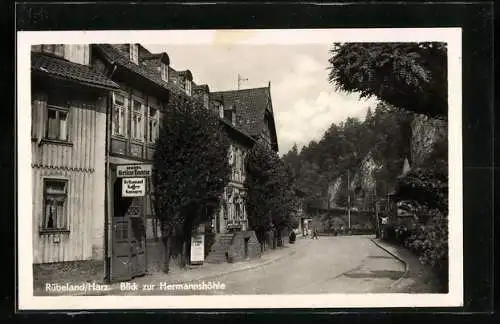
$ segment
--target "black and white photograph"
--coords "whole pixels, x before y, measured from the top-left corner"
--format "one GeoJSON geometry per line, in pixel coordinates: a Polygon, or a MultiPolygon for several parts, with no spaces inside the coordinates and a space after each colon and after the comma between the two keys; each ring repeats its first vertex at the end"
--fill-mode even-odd
{"type": "Polygon", "coordinates": [[[102,308],[230,308],[463,306],[462,234],[461,41],[459,28],[421,29],[361,29],[219,30],[18,32],[18,125],[19,213],[18,226],[20,307],[41,309],[102,308]]]}

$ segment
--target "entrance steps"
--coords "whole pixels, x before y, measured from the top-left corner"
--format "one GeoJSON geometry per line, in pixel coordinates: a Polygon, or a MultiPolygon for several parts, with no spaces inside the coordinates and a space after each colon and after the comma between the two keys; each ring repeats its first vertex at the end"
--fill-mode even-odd
{"type": "Polygon", "coordinates": [[[209,253],[204,262],[211,263],[222,263],[227,262],[227,253],[234,237],[234,233],[226,233],[222,234],[216,234],[215,241],[211,248],[209,253]]]}

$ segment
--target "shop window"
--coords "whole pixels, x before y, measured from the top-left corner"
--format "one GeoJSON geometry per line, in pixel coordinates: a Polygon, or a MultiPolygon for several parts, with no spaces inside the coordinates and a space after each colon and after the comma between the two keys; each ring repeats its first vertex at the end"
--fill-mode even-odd
{"type": "Polygon", "coordinates": [[[67,217],[67,186],[68,182],[66,180],[54,179],[44,179],[44,198],[43,221],[41,228],[43,230],[68,230],[67,217]]]}

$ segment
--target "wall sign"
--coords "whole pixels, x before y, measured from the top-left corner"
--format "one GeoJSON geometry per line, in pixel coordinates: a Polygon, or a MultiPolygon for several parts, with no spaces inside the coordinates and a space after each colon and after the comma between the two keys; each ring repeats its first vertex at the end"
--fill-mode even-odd
{"type": "Polygon", "coordinates": [[[150,177],[152,172],[152,165],[150,164],[130,164],[128,165],[117,165],[117,177],[122,178],[129,177],[127,178],[136,177],[150,177]]]}
{"type": "Polygon", "coordinates": [[[122,181],[122,196],[125,197],[140,197],[145,195],[145,178],[123,178],[122,181]]]}
{"type": "Polygon", "coordinates": [[[198,264],[203,263],[204,259],[204,234],[194,234],[191,238],[191,247],[190,260],[192,264],[198,264]]]}

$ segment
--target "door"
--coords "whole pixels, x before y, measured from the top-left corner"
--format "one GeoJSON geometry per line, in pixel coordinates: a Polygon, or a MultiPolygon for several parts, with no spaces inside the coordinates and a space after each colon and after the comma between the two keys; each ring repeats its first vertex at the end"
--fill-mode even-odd
{"type": "Polygon", "coordinates": [[[114,180],[113,193],[113,213],[112,236],[113,240],[110,277],[111,281],[122,281],[129,280],[136,276],[146,274],[145,233],[144,197],[122,197],[122,180],[118,178],[114,180]]]}

